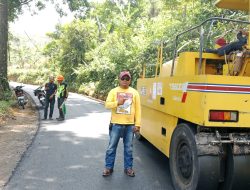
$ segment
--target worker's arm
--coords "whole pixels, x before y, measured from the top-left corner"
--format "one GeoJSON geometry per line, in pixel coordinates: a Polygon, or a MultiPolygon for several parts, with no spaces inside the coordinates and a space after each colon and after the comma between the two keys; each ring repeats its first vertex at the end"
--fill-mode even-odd
{"type": "Polygon", "coordinates": [[[247,44],[247,37],[245,37],[249,34],[245,31],[244,30],[240,30],[237,35],[237,38],[242,45],[242,46],[246,44],[247,44]],[[245,36],[243,38],[243,35],[247,35],[245,36]]]}
{"type": "Polygon", "coordinates": [[[243,36],[242,31],[241,29],[237,34],[237,39],[240,40],[241,40],[242,36],[243,38],[242,34],[243,36]]]}
{"type": "Polygon", "coordinates": [[[240,29],[237,35],[238,35],[238,34],[242,36],[243,35],[244,35],[248,36],[249,34],[249,32],[247,30],[243,29],[241,29],[241,31],[240,29]]]}
{"type": "Polygon", "coordinates": [[[116,92],[113,90],[112,89],[109,93],[105,103],[105,107],[108,109],[112,109],[117,107],[118,106],[118,102],[116,96],[116,92]]]}
{"type": "Polygon", "coordinates": [[[56,94],[57,92],[57,86],[58,85],[54,84],[55,85],[54,89],[55,87],[54,92],[50,97],[51,100],[56,94]]]}

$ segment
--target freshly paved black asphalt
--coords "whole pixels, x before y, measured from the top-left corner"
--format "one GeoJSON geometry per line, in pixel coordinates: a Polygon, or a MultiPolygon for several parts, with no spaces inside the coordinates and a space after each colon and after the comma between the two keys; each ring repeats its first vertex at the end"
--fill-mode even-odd
{"type": "MultiPolygon", "coordinates": [[[[41,121],[40,128],[31,147],[29,148],[5,189],[8,190],[104,190],[164,190],[173,190],[169,170],[169,163],[167,158],[149,143],[147,141],[141,142],[134,140],[134,169],[137,175],[133,178],[126,176],[123,171],[123,144],[121,139],[118,149],[114,172],[110,177],[102,177],[102,173],[104,166],[104,159],[105,153],[108,143],[108,125],[110,117],[110,112],[104,108],[102,104],[82,96],[71,93],[67,101],[67,112],[66,121],[62,122],[58,122],[54,119],[53,121],[41,121]]],[[[24,89],[31,94],[34,87],[26,85],[24,89]]],[[[55,108],[54,118],[58,116],[57,108],[55,108]]],[[[40,113],[42,116],[43,112],[41,109],[40,113]]]]}

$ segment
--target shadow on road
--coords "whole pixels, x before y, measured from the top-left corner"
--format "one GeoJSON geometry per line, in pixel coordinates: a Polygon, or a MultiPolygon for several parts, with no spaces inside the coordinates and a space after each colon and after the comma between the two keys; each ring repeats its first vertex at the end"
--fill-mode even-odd
{"type": "Polygon", "coordinates": [[[53,131],[41,130],[32,147],[28,152],[23,162],[12,179],[7,189],[32,189],[36,190],[53,189],[53,190],[62,189],[96,190],[103,189],[129,189],[133,190],[141,189],[150,190],[165,189],[172,190],[172,187],[169,172],[168,159],[148,142],[139,142],[135,139],[134,150],[134,167],[136,174],[136,178],[130,178],[123,173],[123,144],[121,139],[117,152],[117,155],[114,172],[112,176],[104,178],[101,174],[104,166],[105,151],[108,144],[108,134],[103,134],[96,138],[82,137],[71,132],[67,131],[53,131]]]}
{"type": "MultiPolygon", "coordinates": [[[[134,139],[134,168],[136,172],[136,177],[132,178],[125,175],[123,171],[123,144],[121,139],[118,147],[114,172],[110,177],[102,178],[102,173],[104,166],[105,151],[108,145],[108,127],[110,116],[110,111],[105,109],[103,105],[87,98],[76,94],[71,94],[67,101],[67,111],[66,120],[62,122],[46,120],[41,122],[39,132],[34,141],[32,147],[28,150],[14,175],[5,190],[11,190],[15,189],[22,190],[26,189],[33,190],[67,190],[71,189],[76,190],[121,190],[125,189],[136,190],[159,190],[164,189],[173,190],[169,172],[169,165],[167,157],[146,141],[140,142],[134,139]]],[[[55,106],[54,118],[58,113],[55,106]]],[[[43,116],[43,110],[40,110],[40,116],[43,116]]]]}

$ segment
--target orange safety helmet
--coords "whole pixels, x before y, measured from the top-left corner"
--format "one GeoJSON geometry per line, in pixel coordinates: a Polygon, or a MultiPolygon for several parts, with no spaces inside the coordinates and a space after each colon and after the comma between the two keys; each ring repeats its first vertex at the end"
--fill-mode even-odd
{"type": "Polygon", "coordinates": [[[57,81],[63,81],[64,79],[64,77],[62,75],[58,75],[57,77],[57,81]]]}

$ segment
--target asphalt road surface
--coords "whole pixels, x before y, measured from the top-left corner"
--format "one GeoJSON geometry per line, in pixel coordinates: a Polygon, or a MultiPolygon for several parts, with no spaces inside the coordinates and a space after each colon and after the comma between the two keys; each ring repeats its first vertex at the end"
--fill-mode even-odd
{"type": "MultiPolygon", "coordinates": [[[[19,166],[13,174],[12,178],[5,188],[5,190],[87,190],[164,190],[173,190],[169,170],[169,162],[167,158],[149,143],[146,141],[140,142],[134,139],[134,168],[136,175],[134,178],[126,176],[123,171],[123,143],[121,138],[118,148],[113,176],[106,177],[102,177],[102,172],[104,168],[104,162],[105,152],[108,145],[108,127],[110,116],[110,111],[105,109],[104,105],[98,102],[77,94],[70,93],[67,103],[67,113],[65,121],[59,122],[55,120],[58,116],[57,103],[55,105],[55,111],[53,116],[54,120],[41,121],[39,130],[34,140],[32,145],[25,154],[19,166]]],[[[24,89],[32,95],[35,86],[25,85],[24,89]]],[[[40,110],[40,118],[43,114],[43,110],[40,110]]],[[[37,98],[33,96],[33,97],[39,105],[37,98]]]]}

